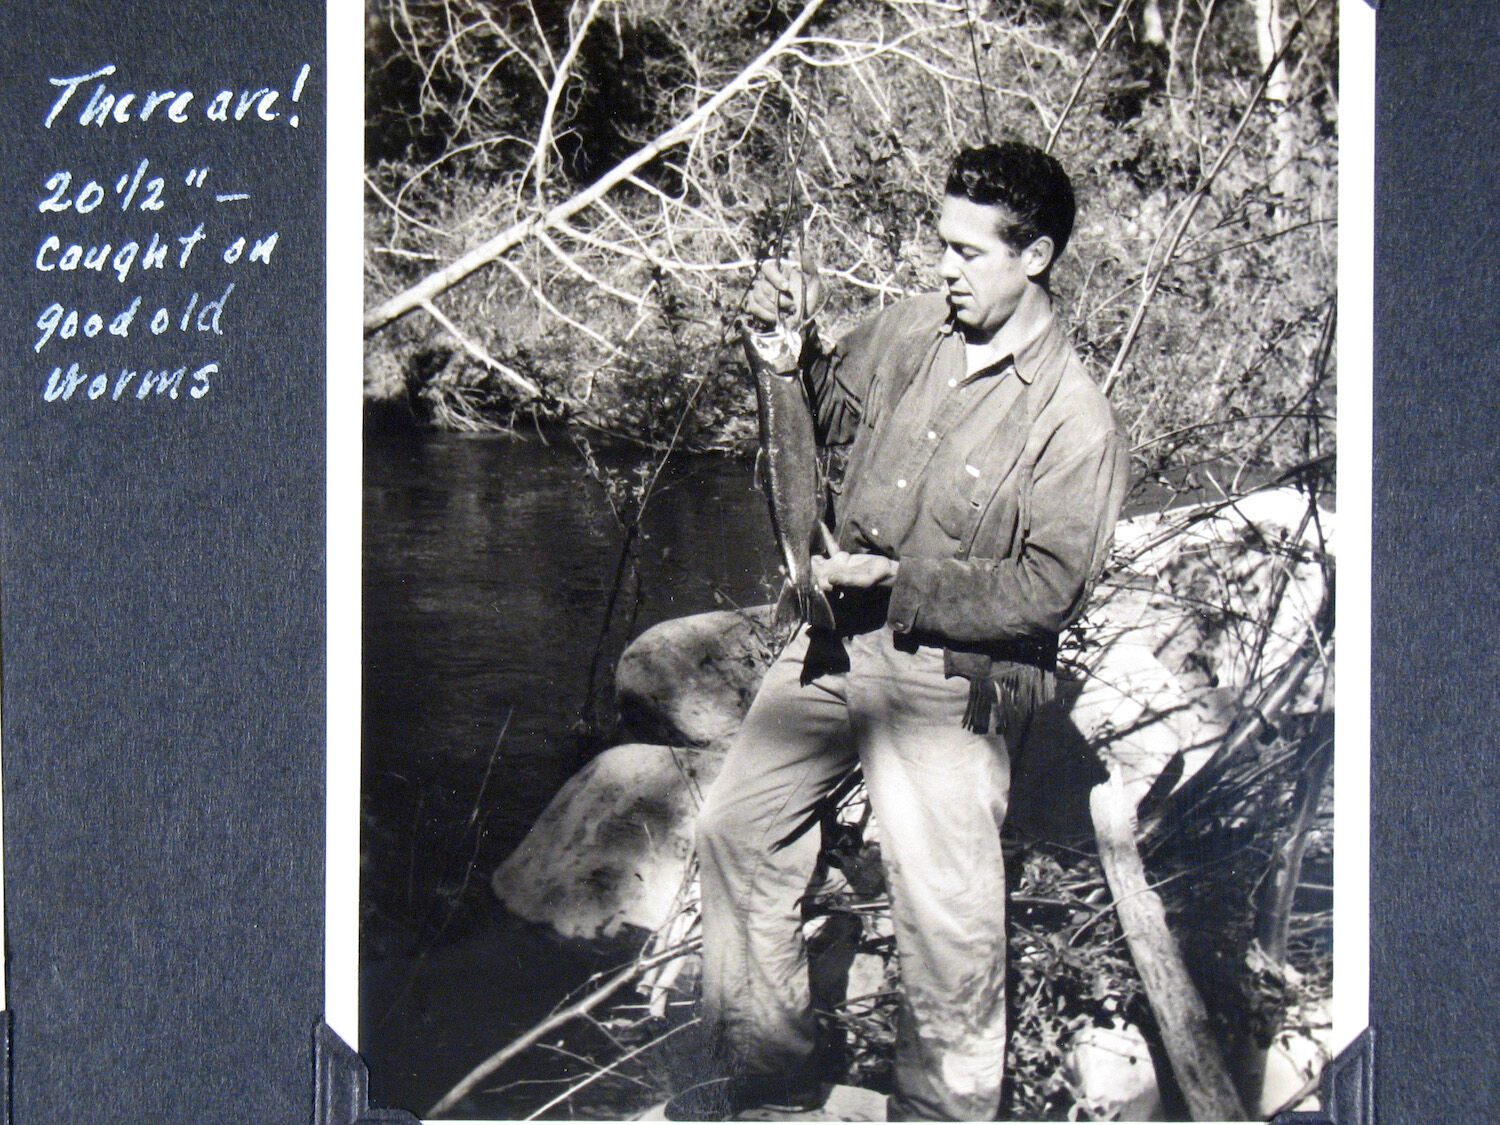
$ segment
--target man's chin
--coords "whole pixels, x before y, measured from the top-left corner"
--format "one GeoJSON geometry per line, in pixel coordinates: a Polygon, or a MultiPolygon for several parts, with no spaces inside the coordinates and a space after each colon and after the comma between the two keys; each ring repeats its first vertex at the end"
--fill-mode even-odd
{"type": "Polygon", "coordinates": [[[949,306],[954,322],[967,333],[972,333],[983,329],[983,318],[973,306],[965,302],[956,302],[950,297],[949,306]]]}

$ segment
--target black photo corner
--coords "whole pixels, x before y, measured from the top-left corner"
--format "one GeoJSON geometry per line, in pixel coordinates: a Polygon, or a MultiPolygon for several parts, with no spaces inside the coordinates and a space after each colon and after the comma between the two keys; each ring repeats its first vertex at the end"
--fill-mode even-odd
{"type": "MultiPolygon", "coordinates": [[[[361,126],[326,120],[326,8],[297,0],[207,6],[137,0],[67,0],[4,7],[5,356],[0,412],[0,654],[2,672],[6,998],[0,1031],[2,1119],[20,1125],[86,1121],[346,1125],[416,1121],[414,1107],[371,1105],[365,1062],[324,1023],[326,380],[361,377],[326,363],[324,300],[329,283],[358,285],[360,263],[324,260],[327,131],[361,126]],[[71,244],[111,247],[100,270],[58,268],[71,244]],[[204,112],[221,89],[233,92],[218,118],[204,112]]],[[[1488,5],[1385,0],[1378,11],[1375,275],[1370,1027],[1323,1075],[1324,1112],[1281,1115],[1284,1125],[1391,1125],[1500,1120],[1494,859],[1500,846],[1496,610],[1500,323],[1495,314],[1499,156],[1488,131],[1500,108],[1500,10],[1488,5]]]]}

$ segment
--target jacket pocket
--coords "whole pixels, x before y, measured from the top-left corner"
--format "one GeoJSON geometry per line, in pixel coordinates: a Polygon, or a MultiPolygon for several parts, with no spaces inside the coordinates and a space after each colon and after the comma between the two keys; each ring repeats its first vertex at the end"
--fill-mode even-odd
{"type": "Polygon", "coordinates": [[[1017,470],[1024,443],[1024,434],[1007,434],[1005,439],[985,443],[950,463],[943,471],[944,488],[933,504],[933,515],[940,527],[953,538],[962,553],[1004,558],[1012,541],[1017,517],[1017,470]]]}
{"type": "Polygon", "coordinates": [[[963,459],[955,468],[945,471],[941,477],[941,487],[931,502],[933,517],[943,531],[957,543],[966,543],[971,539],[979,520],[993,497],[995,483],[981,465],[976,465],[973,459],[963,459]]]}

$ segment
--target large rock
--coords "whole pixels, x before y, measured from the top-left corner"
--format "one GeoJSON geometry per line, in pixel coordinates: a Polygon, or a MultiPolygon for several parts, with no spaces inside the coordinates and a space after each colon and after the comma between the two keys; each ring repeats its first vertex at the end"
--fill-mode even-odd
{"type": "MultiPolygon", "coordinates": [[[[1119,764],[1129,792],[1138,801],[1172,760],[1179,757],[1178,785],[1190,778],[1212,754],[1240,711],[1304,640],[1322,604],[1325,590],[1324,562],[1333,556],[1333,514],[1309,509],[1306,495],[1290,488],[1247,495],[1231,505],[1182,508],[1120,522],[1110,569],[1091,603],[1081,629],[1082,645],[1066,652],[1057,703],[1040,714],[1014,773],[1012,824],[1047,839],[1066,839],[1088,833],[1087,790],[1103,776],[1099,757],[1119,764]]],[[[1305,683],[1300,702],[1309,705],[1325,682],[1317,671],[1305,683]]]]}
{"type": "Polygon", "coordinates": [[[527,920],[549,924],[566,938],[610,938],[627,925],[653,930],[665,922],[682,885],[692,844],[693,822],[704,790],[717,773],[723,757],[717,752],[630,743],[604,751],[563,786],[513,853],[495,870],[491,886],[509,910],[527,920]]]}
{"type": "Polygon", "coordinates": [[[617,699],[622,718],[638,737],[678,745],[723,748],[741,723],[773,653],[770,629],[771,607],[758,607],[741,611],[717,611],[666,621],[650,628],[628,646],[618,664],[615,678],[617,699]]]}
{"type": "Polygon", "coordinates": [[[1123,521],[1117,526],[1113,568],[1085,618],[1092,640],[1105,648],[1114,643],[1144,645],[1189,689],[1211,686],[1243,692],[1267,669],[1276,669],[1298,648],[1322,605],[1326,586],[1324,563],[1334,558],[1334,514],[1309,508],[1307,495],[1286,487],[1251,494],[1229,504],[1177,509],[1123,521]]]}

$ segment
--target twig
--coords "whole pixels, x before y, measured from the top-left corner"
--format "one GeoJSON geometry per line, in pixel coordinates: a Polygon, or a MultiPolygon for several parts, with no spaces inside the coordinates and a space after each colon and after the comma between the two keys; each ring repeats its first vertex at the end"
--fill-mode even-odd
{"type": "Polygon", "coordinates": [[[1332,463],[1332,455],[1324,454],[1293,466],[1272,479],[1256,487],[1189,510],[1185,517],[1163,529],[1146,541],[1112,561],[1112,566],[1129,566],[1200,523],[1210,520],[1250,495],[1275,489],[1298,479],[1303,475],[1332,463]]]}
{"type": "Polygon", "coordinates": [[[1116,29],[1129,7],[1132,0],[1119,0],[1111,17],[1103,31],[1097,39],[1095,48],[1072,88],[1063,108],[1054,124],[1044,147],[1044,152],[1051,153],[1064,125],[1084,86],[1116,29]]]}
{"type": "MultiPolygon", "coordinates": [[[[382,1013],[378,1022],[386,1021],[408,994],[416,979],[417,971],[444,935],[456,914],[469,884],[479,854],[481,833],[477,834],[457,892],[450,898],[446,914],[430,940],[425,940],[401,986],[382,1013]]],[[[507,711],[497,735],[469,817],[464,829],[464,836],[475,827],[491,775],[513,716],[513,709],[507,711]]],[[[421,792],[418,799],[418,815],[425,799],[425,792],[421,792]]],[[[413,876],[408,874],[408,902],[411,895],[410,882],[413,876]]],[[[411,862],[415,865],[415,850],[411,862]]]]}
{"type": "MultiPolygon", "coordinates": [[[[490,755],[465,828],[465,834],[475,829],[491,777],[503,742],[514,714],[514,708],[508,708],[490,755]]],[[[482,827],[475,835],[473,848],[458,891],[454,896],[454,910],[466,891],[479,854],[483,832],[482,827]]]]}
{"type": "Polygon", "coordinates": [[[556,1105],[566,1100],[597,1080],[607,1075],[637,1056],[659,1045],[685,1029],[696,1025],[699,1021],[695,1018],[673,1028],[628,1052],[610,1064],[592,1073],[539,1108],[526,1116],[523,1120],[534,1120],[556,1105]]]}
{"type": "Polygon", "coordinates": [[[1188,781],[1163,800],[1155,816],[1154,828],[1183,815],[1203,800],[1205,792],[1222,772],[1261,732],[1274,724],[1276,718],[1295,693],[1319,659],[1319,651],[1312,639],[1318,635],[1318,627],[1312,626],[1302,646],[1282,667],[1265,691],[1242,713],[1240,720],[1210,757],[1188,781]]]}
{"type": "Polygon", "coordinates": [[[430,300],[424,300],[420,305],[439,325],[449,332],[465,351],[484,366],[491,370],[531,399],[542,398],[544,393],[540,387],[508,366],[497,361],[482,347],[470,338],[430,300]]]}
{"type": "Polygon", "coordinates": [[[659,964],[695,951],[702,939],[692,939],[675,948],[643,960],[638,960],[619,971],[599,988],[582,999],[556,1012],[476,1066],[432,1107],[425,1116],[435,1117],[449,1110],[471,1092],[476,1085],[501,1066],[557,1028],[592,1011],[636,977],[659,964]]]}
{"type": "Polygon", "coordinates": [[[372,176],[367,173],[364,178],[366,188],[391,210],[398,220],[402,220],[437,235],[442,238],[449,239],[453,237],[451,233],[406,213],[397,201],[390,199],[380,188],[372,176]]]}
{"type": "Polygon", "coordinates": [[[645,295],[628,292],[613,285],[589,271],[544,231],[539,231],[536,236],[543,247],[568,270],[593,287],[614,297],[640,310],[645,304],[645,295]]]}
{"type": "Polygon", "coordinates": [[[1203,430],[1236,425],[1248,421],[1276,421],[1281,424],[1288,420],[1299,420],[1332,423],[1335,419],[1333,415],[1320,412],[1298,412],[1294,410],[1239,415],[1234,417],[1216,419],[1182,426],[1134,445],[1131,450],[1132,454],[1141,453],[1155,445],[1203,430]]]}
{"type": "MultiPolygon", "coordinates": [[[[968,0],[964,0],[964,16],[973,67],[980,96],[981,110],[985,128],[985,138],[987,142],[996,140],[990,114],[985,82],[980,60],[973,18],[969,7],[968,0]]],[[[1122,5],[1130,0],[1121,0],[1122,5]]]]}
{"type": "MultiPolygon", "coordinates": [[[[500,259],[500,264],[510,272],[540,305],[559,320],[592,339],[613,356],[624,354],[624,350],[592,328],[569,316],[547,297],[540,282],[530,277],[515,263],[506,259],[500,259]]],[[[421,306],[426,307],[427,302],[423,301],[421,306]]]]}
{"type": "Polygon", "coordinates": [[[579,26],[571,35],[568,50],[556,67],[550,87],[532,155],[521,175],[523,180],[535,170],[534,184],[536,200],[539,210],[543,204],[543,193],[547,172],[547,167],[554,140],[553,124],[562,92],[568,81],[573,64],[584,44],[590,27],[603,4],[603,0],[592,0],[579,26]]]}

